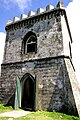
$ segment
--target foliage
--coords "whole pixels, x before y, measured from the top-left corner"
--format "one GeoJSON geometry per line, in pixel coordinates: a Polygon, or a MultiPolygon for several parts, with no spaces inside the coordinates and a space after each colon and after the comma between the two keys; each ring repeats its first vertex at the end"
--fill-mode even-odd
{"type": "Polygon", "coordinates": [[[23,117],[21,117],[14,120],[80,120],[80,118],[68,115],[62,113],[54,112],[46,112],[43,111],[39,112],[34,112],[23,117]]]}
{"type": "MultiPolygon", "coordinates": [[[[10,106],[5,106],[2,104],[0,104],[0,113],[13,110],[14,109],[10,106]]],[[[0,120],[1,120],[1,119],[0,118],[0,120]]]]}
{"type": "Polygon", "coordinates": [[[15,120],[12,118],[13,119],[6,117],[0,117],[0,120],[15,120]]]}
{"type": "MultiPolygon", "coordinates": [[[[38,111],[37,112],[33,112],[25,116],[18,118],[14,118],[4,117],[0,117],[0,120],[80,120],[80,118],[73,116],[67,115],[62,113],[54,112],[38,111]]],[[[13,110],[13,109],[10,105],[9,107],[7,106],[2,105],[4,104],[0,104],[0,113],[13,110]]],[[[20,109],[19,108],[19,110],[20,110],[20,109]]]]}

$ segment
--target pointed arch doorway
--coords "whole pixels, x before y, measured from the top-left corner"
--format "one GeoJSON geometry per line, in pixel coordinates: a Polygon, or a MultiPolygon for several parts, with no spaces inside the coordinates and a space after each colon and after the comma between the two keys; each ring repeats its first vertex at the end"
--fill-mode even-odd
{"type": "Polygon", "coordinates": [[[26,110],[34,110],[35,112],[36,108],[36,81],[32,75],[28,73],[24,75],[21,80],[21,107],[26,110]]]}

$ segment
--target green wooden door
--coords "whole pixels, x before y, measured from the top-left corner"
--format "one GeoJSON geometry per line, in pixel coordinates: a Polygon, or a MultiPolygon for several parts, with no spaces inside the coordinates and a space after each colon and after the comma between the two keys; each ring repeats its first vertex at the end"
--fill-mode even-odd
{"type": "Polygon", "coordinates": [[[16,85],[15,98],[14,105],[14,109],[21,107],[21,88],[19,76],[18,78],[17,76],[16,85]]]}

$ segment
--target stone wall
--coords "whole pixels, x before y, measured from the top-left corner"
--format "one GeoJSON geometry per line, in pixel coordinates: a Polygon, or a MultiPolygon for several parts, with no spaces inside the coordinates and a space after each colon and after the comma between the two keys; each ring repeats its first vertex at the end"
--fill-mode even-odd
{"type": "MultiPolygon", "coordinates": [[[[76,107],[77,111],[80,118],[80,87],[76,77],[75,72],[71,63],[69,60],[65,59],[65,66],[67,71],[66,74],[67,72],[66,78],[68,75],[69,81],[68,79],[68,84],[66,85],[71,86],[67,89],[68,93],[68,97],[70,101],[68,108],[69,106],[69,110],[72,104],[73,98],[75,102],[75,105],[73,107],[77,106],[76,107]],[[72,90],[72,94],[71,92],[72,90]],[[71,88],[71,89],[70,90],[70,88],[71,88]],[[71,94],[70,95],[70,93],[71,93],[71,94]],[[73,96],[73,97],[72,98],[72,96],[73,96]]],[[[67,84],[67,79],[66,82],[67,84]]],[[[74,113],[76,113],[75,111],[74,113]]],[[[73,110],[72,109],[72,111],[73,111],[73,110]]]]}
{"type": "MultiPolygon", "coordinates": [[[[66,113],[74,114],[74,113],[77,114],[74,97],[73,97],[71,85],[69,79],[68,73],[65,62],[64,60],[67,58],[61,58],[55,57],[57,58],[50,59],[46,59],[30,61],[20,63],[12,64],[6,64],[2,65],[2,76],[3,80],[1,82],[1,88],[0,90],[2,94],[0,96],[0,101],[4,101],[4,103],[7,103],[11,98],[14,94],[15,93],[15,89],[16,79],[18,75],[20,78],[27,73],[29,73],[34,76],[36,76],[36,87],[37,85],[36,92],[36,97],[37,95],[36,102],[36,109],[39,110],[46,110],[53,111],[53,110],[65,112],[66,113]],[[70,112],[73,110],[73,113],[70,112]]],[[[68,61],[70,60],[67,57],[68,61]]]]}
{"type": "MultiPolygon", "coordinates": [[[[8,26],[6,26],[6,39],[4,57],[3,63],[1,67],[0,91],[0,102],[7,104],[7,103],[14,104],[14,98],[16,83],[16,79],[18,75],[20,79],[27,73],[29,73],[36,78],[36,110],[47,110],[52,111],[54,110],[76,115],[80,114],[78,104],[76,104],[77,100],[75,94],[74,83],[71,81],[75,79],[77,83],[76,77],[72,77],[75,76],[74,70],[72,66],[72,64],[70,60],[71,55],[70,52],[70,46],[72,41],[70,32],[67,19],[66,14],[64,9],[57,8],[39,15],[33,16],[29,18],[12,24],[8,26]],[[25,54],[22,50],[22,46],[23,40],[25,36],[29,31],[31,31],[36,34],[37,40],[37,52],[29,53],[25,54]]],[[[79,89],[78,88],[78,93],[79,93],[79,89]]],[[[77,94],[77,98],[78,96],[79,94],[77,94]]]]}
{"type": "Polygon", "coordinates": [[[62,16],[61,17],[61,25],[62,29],[63,41],[63,48],[64,54],[65,56],[69,56],[72,57],[71,52],[71,44],[72,42],[70,36],[69,31],[67,27],[67,23],[65,17],[65,15],[64,15],[62,16]]]}
{"type": "MultiPolygon", "coordinates": [[[[63,55],[70,56],[69,47],[69,42],[70,40],[68,32],[65,32],[65,38],[63,42],[63,34],[64,28],[65,26],[65,31],[67,31],[67,26],[66,22],[64,22],[64,24],[61,22],[62,20],[61,16],[64,16],[62,15],[63,10],[54,12],[54,10],[50,12],[45,14],[42,14],[42,16],[39,16],[39,22],[38,20],[34,23],[35,22],[30,22],[30,20],[29,19],[27,25],[21,26],[16,26],[16,29],[14,26],[14,29],[7,30],[6,42],[5,49],[4,59],[3,63],[8,63],[22,61],[33,59],[37,59],[49,57],[54,57],[63,55]],[[22,53],[22,42],[24,38],[24,36],[30,31],[31,31],[35,33],[37,38],[37,51],[35,55],[35,53],[23,54],[22,53]],[[56,12],[58,12],[58,15],[56,15],[56,12]],[[43,19],[40,19],[41,18],[43,19]]],[[[33,20],[37,18],[35,17],[33,17],[33,20]]],[[[63,18],[64,20],[65,21],[65,18],[63,18]]],[[[32,21],[32,18],[31,19],[32,21]]]]}

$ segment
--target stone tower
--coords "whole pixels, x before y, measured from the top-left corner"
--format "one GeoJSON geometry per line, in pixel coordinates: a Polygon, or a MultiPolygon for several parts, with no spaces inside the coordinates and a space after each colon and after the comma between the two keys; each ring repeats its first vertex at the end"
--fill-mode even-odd
{"type": "Polygon", "coordinates": [[[44,110],[53,111],[53,110],[67,113],[69,114],[80,115],[80,95],[79,88],[75,75],[75,71],[72,62],[71,47],[72,39],[66,14],[66,12],[64,8],[64,4],[60,1],[55,8],[51,5],[46,6],[46,10],[45,12],[42,8],[38,8],[36,14],[32,11],[29,12],[28,15],[22,14],[20,19],[16,17],[14,17],[13,21],[9,20],[5,28],[6,30],[6,40],[5,45],[4,58],[3,62],[1,66],[1,70],[0,89],[0,102],[7,104],[14,104],[14,100],[16,85],[16,80],[17,76],[18,76],[20,80],[21,93],[21,107],[28,109],[35,110],[44,110]]]}

